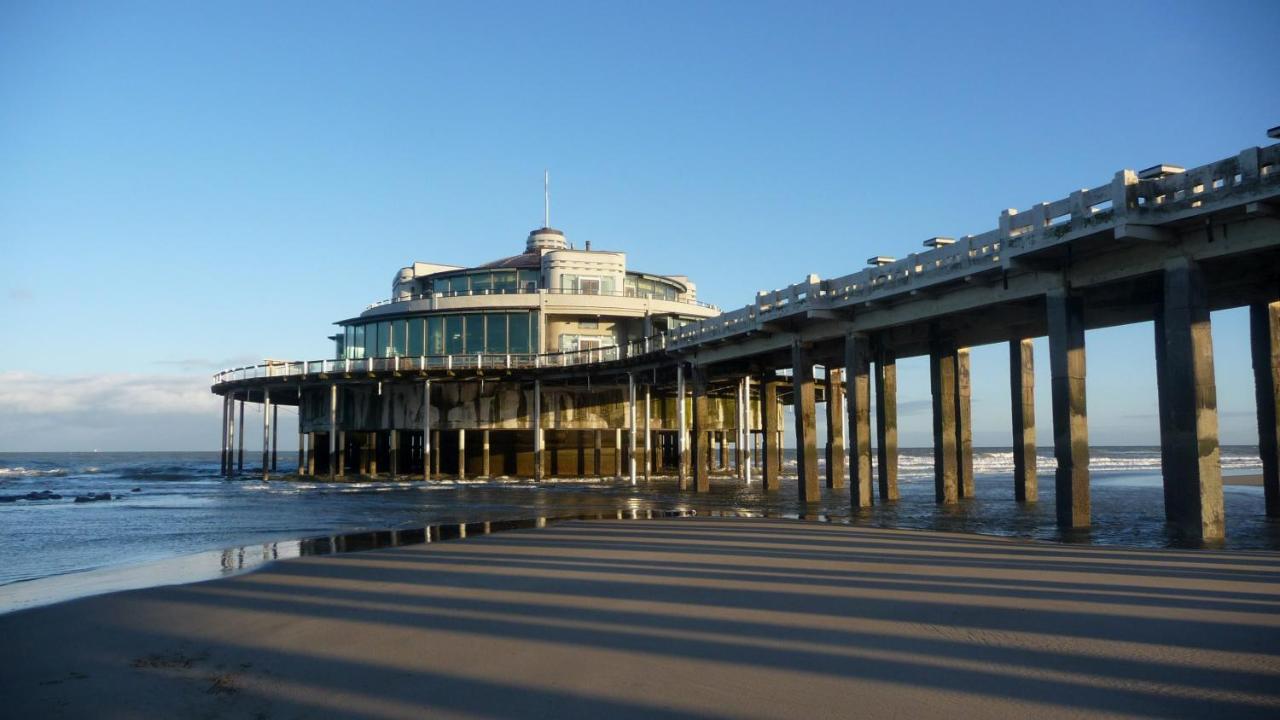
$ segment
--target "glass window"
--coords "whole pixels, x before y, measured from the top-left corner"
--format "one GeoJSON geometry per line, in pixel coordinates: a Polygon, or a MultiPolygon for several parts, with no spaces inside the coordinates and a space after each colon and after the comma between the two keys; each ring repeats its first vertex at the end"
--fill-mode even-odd
{"type": "Polygon", "coordinates": [[[421,318],[412,318],[407,321],[408,328],[407,333],[407,355],[413,357],[421,356],[425,354],[424,345],[424,320],[421,318]]]}
{"type": "Polygon", "coordinates": [[[497,271],[493,273],[493,290],[497,293],[514,293],[517,289],[517,275],[515,270],[508,271],[497,271]]]}
{"type": "Polygon", "coordinates": [[[506,353],[508,348],[507,337],[507,314],[487,314],[486,319],[486,351],[490,353],[506,353]]]}
{"type": "Polygon", "coordinates": [[[579,276],[572,274],[563,274],[561,277],[561,290],[571,292],[577,292],[579,276]]]}
{"type": "Polygon", "coordinates": [[[375,357],[377,353],[376,351],[377,345],[377,331],[376,324],[367,324],[362,326],[364,333],[364,341],[362,345],[364,349],[363,357],[368,358],[375,357]]]}
{"type": "Polygon", "coordinates": [[[445,353],[451,355],[460,354],[464,352],[463,340],[463,316],[459,315],[450,315],[445,317],[445,353]]]}
{"type": "Polygon", "coordinates": [[[538,289],[540,282],[540,272],[536,270],[518,270],[518,283],[522,291],[527,292],[533,292],[538,289]]]}
{"type": "Polygon", "coordinates": [[[485,335],[484,328],[484,314],[467,314],[466,319],[465,352],[469,354],[483,352],[485,335]]]}
{"type": "Polygon", "coordinates": [[[597,295],[601,293],[602,286],[601,279],[597,277],[580,277],[578,280],[578,290],[580,294],[593,295],[597,295]]]}
{"type": "Polygon", "coordinates": [[[444,318],[441,316],[431,316],[426,319],[427,327],[427,339],[426,354],[431,355],[445,355],[444,325],[444,318]]]}
{"type": "Polygon", "coordinates": [[[508,351],[512,353],[529,353],[529,337],[530,313],[512,313],[507,316],[509,325],[509,338],[508,351]]]}
{"type": "Polygon", "coordinates": [[[407,334],[408,320],[401,319],[392,322],[392,345],[395,356],[406,356],[408,335],[407,334]]]}
{"type": "Polygon", "coordinates": [[[471,291],[477,294],[483,294],[492,289],[492,279],[490,273],[478,273],[471,276],[471,291]]]}
{"type": "Polygon", "coordinates": [[[539,339],[539,323],[538,316],[532,313],[529,313],[530,320],[529,324],[530,340],[530,351],[534,353],[542,353],[542,348],[539,339]]]}
{"type": "Polygon", "coordinates": [[[450,281],[450,290],[456,294],[465,294],[469,292],[469,278],[465,275],[453,277],[450,281]]]}
{"type": "Polygon", "coordinates": [[[344,329],[344,353],[343,357],[354,357],[354,353],[353,353],[355,341],[354,337],[355,331],[353,326],[347,325],[344,329]]]}
{"type": "Polygon", "coordinates": [[[377,324],[377,331],[378,335],[377,344],[377,352],[376,357],[389,357],[392,355],[391,334],[391,322],[384,321],[377,324]]]}

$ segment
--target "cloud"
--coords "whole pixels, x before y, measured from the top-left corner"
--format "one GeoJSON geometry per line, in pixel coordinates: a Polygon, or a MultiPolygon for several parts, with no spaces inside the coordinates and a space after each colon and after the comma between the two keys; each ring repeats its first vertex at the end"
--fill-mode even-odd
{"type": "Polygon", "coordinates": [[[168,375],[112,374],[63,376],[14,371],[0,372],[0,451],[47,450],[138,450],[217,449],[221,416],[221,400],[210,392],[211,377],[204,375],[168,375]]]}
{"type": "Polygon", "coordinates": [[[7,298],[12,301],[26,303],[34,298],[34,293],[29,288],[21,287],[16,287],[8,290],[6,293],[7,298]]]}

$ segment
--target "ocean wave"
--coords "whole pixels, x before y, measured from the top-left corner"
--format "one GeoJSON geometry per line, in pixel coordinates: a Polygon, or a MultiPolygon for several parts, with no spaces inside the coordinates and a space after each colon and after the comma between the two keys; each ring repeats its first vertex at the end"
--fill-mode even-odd
{"type": "Polygon", "coordinates": [[[69,471],[64,468],[40,469],[20,467],[14,467],[10,468],[0,468],[0,478],[11,477],[57,477],[66,476],[69,471]]]}

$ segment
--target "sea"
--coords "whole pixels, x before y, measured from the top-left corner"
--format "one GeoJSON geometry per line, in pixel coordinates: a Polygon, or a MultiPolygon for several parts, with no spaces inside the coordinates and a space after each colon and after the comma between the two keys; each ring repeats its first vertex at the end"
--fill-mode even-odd
{"type": "MultiPolygon", "coordinates": [[[[852,512],[847,489],[824,489],[822,502],[806,507],[797,502],[794,455],[785,458],[782,492],[765,494],[758,481],[747,484],[729,476],[713,477],[711,493],[681,492],[675,480],[562,479],[538,484],[527,479],[331,482],[289,476],[296,468],[282,459],[278,475],[264,483],[259,468],[246,463],[245,474],[236,479],[221,478],[217,452],[0,453],[0,613],[110,591],[209,579],[246,571],[277,559],[306,553],[305,539],[450,524],[569,517],[642,517],[657,513],[788,517],[860,525],[976,533],[1048,541],[1131,547],[1180,547],[1188,544],[1164,523],[1159,447],[1099,447],[1091,449],[1092,528],[1064,536],[1055,524],[1052,449],[1039,450],[1039,503],[1021,504],[1014,502],[1011,452],[1001,448],[976,448],[974,457],[976,497],[948,507],[934,503],[932,449],[901,449],[899,464],[900,501],[852,512]]],[[[1280,523],[1265,518],[1261,486],[1225,484],[1226,549],[1280,550],[1280,523]]],[[[1251,476],[1262,471],[1256,446],[1225,446],[1220,450],[1224,477],[1251,476]]]]}

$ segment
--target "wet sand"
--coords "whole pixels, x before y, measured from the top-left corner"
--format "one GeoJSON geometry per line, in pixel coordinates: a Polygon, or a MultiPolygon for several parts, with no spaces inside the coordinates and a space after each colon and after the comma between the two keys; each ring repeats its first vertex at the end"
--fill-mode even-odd
{"type": "Polygon", "coordinates": [[[1224,475],[1222,478],[1224,485],[1249,486],[1254,486],[1261,487],[1263,484],[1263,476],[1259,473],[1257,474],[1231,475],[1224,475]]]}
{"type": "Polygon", "coordinates": [[[285,561],[247,575],[204,583],[118,593],[0,616],[0,717],[371,717],[938,717],[1276,717],[1280,712],[1280,553],[1154,550],[1066,546],[947,533],[846,527],[784,520],[706,518],[645,521],[582,521],[442,543],[285,561]]]}

